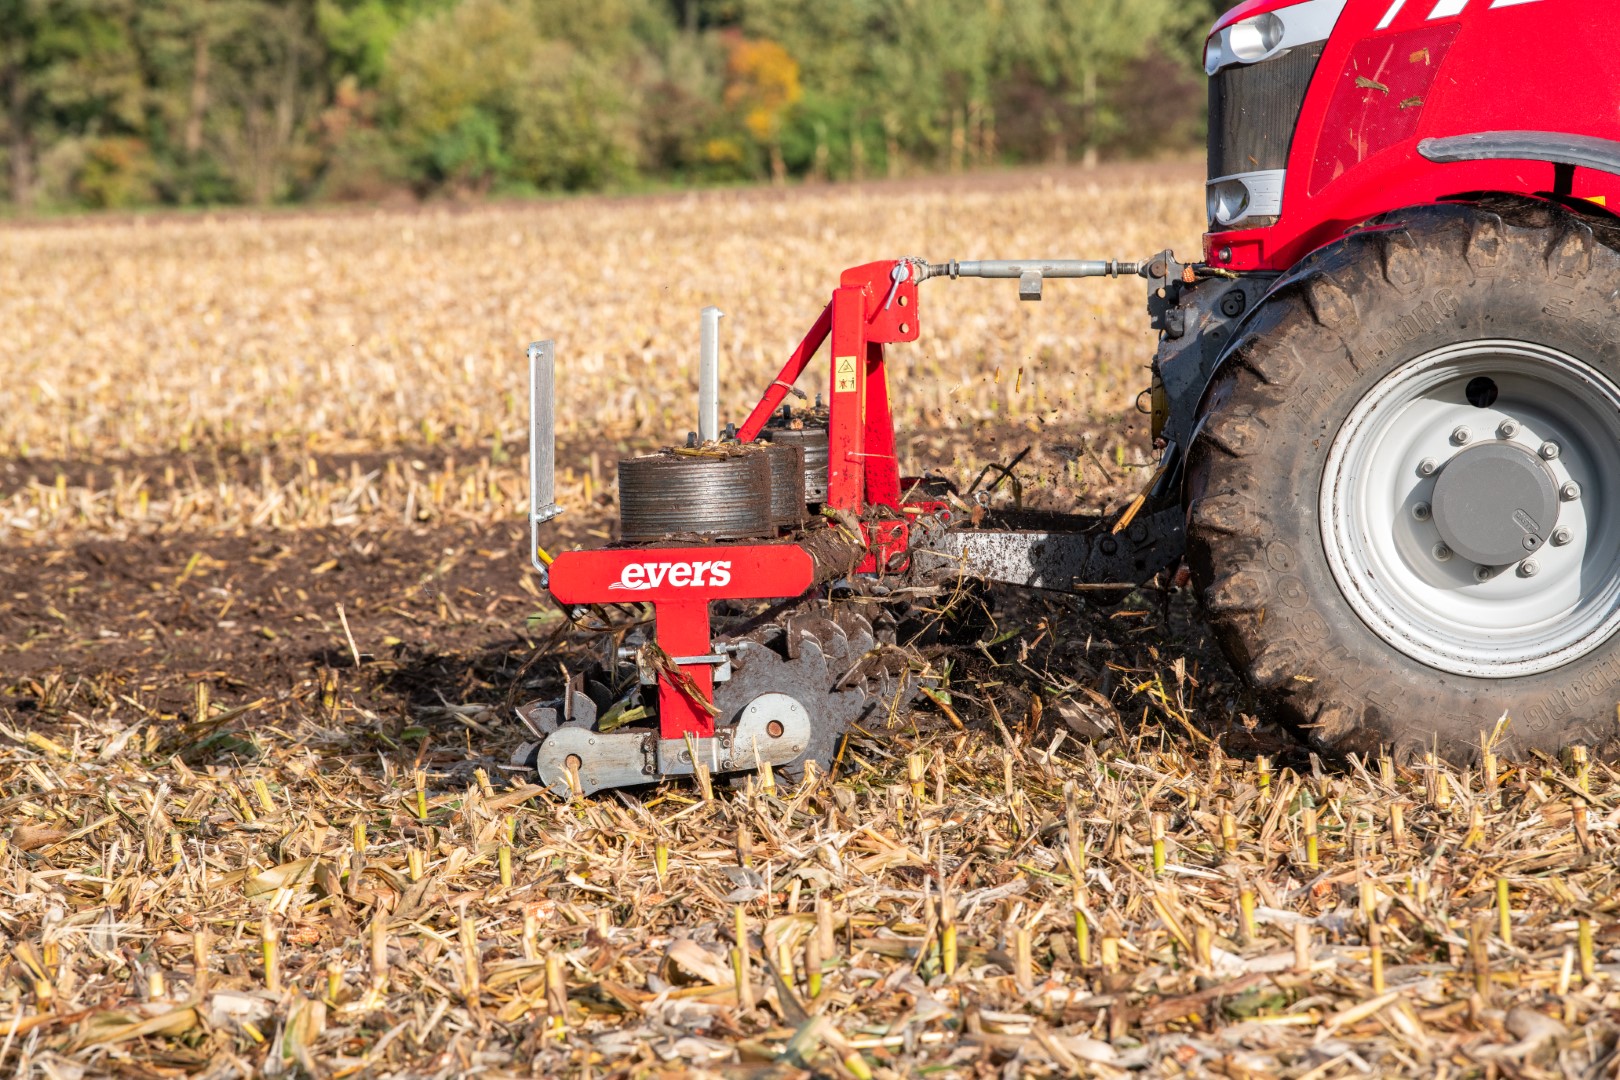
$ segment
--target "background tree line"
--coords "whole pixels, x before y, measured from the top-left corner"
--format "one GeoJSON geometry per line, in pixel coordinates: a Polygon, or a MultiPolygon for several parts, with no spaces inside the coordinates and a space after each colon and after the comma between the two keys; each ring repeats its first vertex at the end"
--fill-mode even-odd
{"type": "Polygon", "coordinates": [[[1200,42],[1224,0],[48,0],[0,0],[0,147],[9,209],[284,202],[631,187],[641,183],[848,178],[1024,162],[1135,155],[1195,145],[1203,128],[1200,42]]]}

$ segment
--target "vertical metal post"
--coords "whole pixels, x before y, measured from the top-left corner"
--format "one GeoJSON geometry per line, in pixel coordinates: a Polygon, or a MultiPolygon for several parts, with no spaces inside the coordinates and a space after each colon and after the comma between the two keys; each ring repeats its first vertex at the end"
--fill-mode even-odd
{"type": "Polygon", "coordinates": [[[712,304],[701,310],[698,430],[699,442],[710,442],[718,439],[720,432],[719,419],[718,322],[724,313],[712,304]]]}
{"type": "Polygon", "coordinates": [[[560,514],[562,509],[555,503],[555,414],[554,343],[548,340],[529,345],[530,448],[529,461],[530,485],[529,515],[531,527],[530,555],[532,563],[541,575],[543,584],[549,582],[549,571],[539,554],[539,526],[560,514]]]}

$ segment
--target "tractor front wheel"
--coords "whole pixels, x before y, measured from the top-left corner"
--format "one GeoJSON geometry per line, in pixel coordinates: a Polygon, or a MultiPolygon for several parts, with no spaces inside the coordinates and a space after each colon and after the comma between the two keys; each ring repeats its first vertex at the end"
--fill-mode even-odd
{"type": "Polygon", "coordinates": [[[1207,399],[1187,473],[1189,562],[1214,633],[1234,665],[1318,748],[1339,752],[1436,750],[1452,760],[1469,760],[1493,737],[1500,752],[1556,751],[1571,744],[1598,746],[1616,738],[1620,697],[1620,439],[1620,232],[1552,205],[1522,202],[1439,205],[1395,213],[1317,253],[1278,284],[1233,342],[1207,399]]]}

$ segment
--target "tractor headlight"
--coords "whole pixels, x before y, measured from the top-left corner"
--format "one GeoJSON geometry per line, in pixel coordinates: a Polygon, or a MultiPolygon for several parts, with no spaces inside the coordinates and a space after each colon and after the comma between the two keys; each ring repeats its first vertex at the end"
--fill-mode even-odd
{"type": "Polygon", "coordinates": [[[1210,36],[1206,44],[1205,59],[1206,74],[1212,75],[1231,64],[1251,64],[1272,58],[1298,46],[1326,40],[1348,0],[1306,0],[1287,7],[1257,15],[1226,26],[1210,36]]]}
{"type": "Polygon", "coordinates": [[[1206,200],[1209,219],[1223,225],[1231,225],[1245,217],[1250,204],[1250,192],[1241,180],[1229,179],[1209,184],[1206,190],[1206,200]]]}
{"type": "Polygon", "coordinates": [[[1238,23],[1228,28],[1225,48],[1237,59],[1244,62],[1255,62],[1278,47],[1283,37],[1283,22],[1275,13],[1266,13],[1238,23]]]}
{"type": "Polygon", "coordinates": [[[1206,184],[1206,200],[1209,219],[1218,226],[1231,227],[1261,219],[1277,217],[1280,213],[1286,174],[1284,170],[1264,170],[1217,178],[1206,184]]]}

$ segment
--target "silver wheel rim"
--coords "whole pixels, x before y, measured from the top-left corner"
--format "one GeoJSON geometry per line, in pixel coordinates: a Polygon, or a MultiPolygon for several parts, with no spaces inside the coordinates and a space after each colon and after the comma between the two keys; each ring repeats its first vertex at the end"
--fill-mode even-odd
{"type": "Polygon", "coordinates": [[[1461,675],[1492,678],[1523,676],[1558,668],[1596,649],[1620,627],[1620,388],[1584,362],[1554,348],[1517,340],[1487,340],[1451,345],[1409,361],[1380,381],[1353,409],[1331,446],[1323,477],[1319,509],[1324,545],[1333,575],[1357,615],[1387,644],[1427,666],[1461,675]],[[1448,559],[1437,525],[1425,514],[1441,471],[1461,450],[1487,440],[1512,441],[1532,450],[1552,442],[1558,456],[1545,462],[1560,493],[1555,528],[1530,561],[1483,568],[1453,553],[1448,559]],[[1466,388],[1483,376],[1496,388],[1495,401],[1482,407],[1468,400],[1466,388]],[[1453,436],[1462,427],[1470,437],[1460,445],[1453,436]]]}

